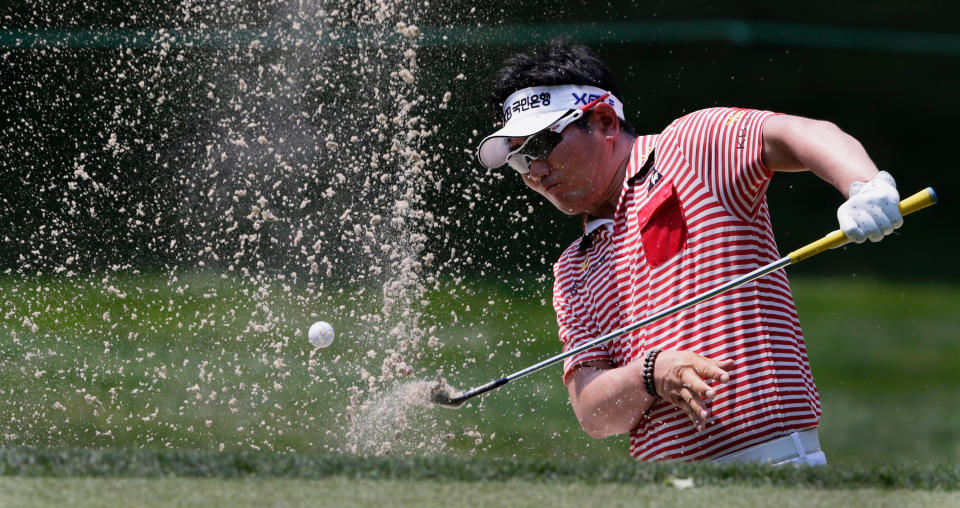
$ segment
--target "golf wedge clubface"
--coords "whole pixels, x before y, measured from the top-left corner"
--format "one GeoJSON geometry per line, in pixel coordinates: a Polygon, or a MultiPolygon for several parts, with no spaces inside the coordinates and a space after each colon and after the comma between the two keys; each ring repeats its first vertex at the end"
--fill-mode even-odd
{"type": "MultiPolygon", "coordinates": [[[[435,404],[450,408],[458,408],[468,400],[547,367],[583,351],[593,348],[632,331],[672,315],[678,312],[779,269],[799,262],[824,251],[842,246],[851,241],[842,231],[837,230],[820,239],[790,253],[786,256],[728,282],[716,288],[693,297],[649,316],[641,320],[601,336],[591,341],[506,376],[464,392],[453,393],[452,389],[438,382],[431,390],[430,401],[435,404]]],[[[901,215],[907,215],[936,203],[937,197],[933,189],[927,188],[901,201],[899,207],[901,215]]]]}

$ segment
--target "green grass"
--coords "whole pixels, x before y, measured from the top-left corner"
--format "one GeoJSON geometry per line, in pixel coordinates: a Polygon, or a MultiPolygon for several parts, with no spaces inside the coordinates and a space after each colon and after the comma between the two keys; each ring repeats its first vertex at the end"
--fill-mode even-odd
{"type": "Polygon", "coordinates": [[[286,478],[321,479],[333,477],[372,480],[491,482],[517,481],[563,483],[661,485],[677,478],[693,478],[698,486],[764,486],[773,485],[794,488],[862,489],[867,488],[945,490],[960,490],[960,466],[903,465],[887,464],[848,467],[832,466],[823,468],[791,467],[773,468],[761,465],[723,465],[708,463],[685,463],[653,464],[637,463],[627,458],[603,460],[539,459],[507,459],[488,457],[418,456],[400,457],[361,457],[350,455],[279,454],[262,452],[210,452],[154,450],[59,450],[5,449],[0,452],[0,472],[4,476],[35,477],[165,477],[169,476],[232,479],[255,478],[286,478]]]}
{"type": "Polygon", "coordinates": [[[281,506],[461,507],[542,506],[567,507],[596,506],[695,506],[786,507],[833,506],[883,508],[956,506],[960,501],[960,494],[954,492],[892,491],[873,489],[851,489],[827,490],[806,488],[748,487],[703,487],[681,490],[665,485],[546,483],[518,481],[490,482],[359,480],[338,477],[321,480],[272,479],[255,481],[166,478],[138,479],[58,478],[0,478],[0,504],[21,507],[69,505],[78,507],[99,506],[137,506],[148,507],[189,506],[227,506],[244,507],[281,506]]]}
{"type": "Polygon", "coordinates": [[[719,465],[706,463],[642,464],[624,458],[607,460],[550,460],[436,456],[390,457],[284,454],[260,452],[214,452],[147,450],[64,450],[0,449],[0,506],[49,506],[69,503],[76,506],[309,506],[579,506],[598,503],[616,506],[703,505],[717,503],[734,506],[765,507],[774,503],[785,506],[950,506],[960,502],[960,468],[885,464],[870,467],[778,468],[756,465],[719,465]],[[694,486],[682,490],[681,482],[694,486]]]}
{"type": "MultiPolygon", "coordinates": [[[[351,387],[360,386],[359,367],[376,373],[386,352],[379,341],[397,315],[384,316],[379,288],[314,288],[282,281],[262,283],[212,276],[125,275],[121,276],[26,279],[0,278],[0,332],[5,336],[0,360],[0,446],[8,448],[133,450],[263,451],[314,455],[340,452],[354,421],[345,414],[351,387]],[[328,319],[337,329],[338,339],[329,350],[313,350],[301,332],[315,319],[328,319]]],[[[860,468],[870,464],[945,465],[960,463],[960,412],[951,401],[960,400],[956,374],[959,370],[960,289],[940,285],[895,283],[839,277],[792,280],[814,373],[825,407],[820,435],[831,464],[860,468]]],[[[373,453],[382,440],[393,440],[395,454],[431,452],[454,456],[521,460],[620,460],[627,454],[624,436],[593,441],[578,428],[556,368],[507,385],[454,412],[424,406],[401,410],[410,425],[400,437],[377,431],[354,440],[363,454],[373,453]]],[[[437,350],[422,346],[409,359],[419,376],[430,378],[439,371],[460,389],[476,386],[555,354],[559,348],[547,283],[534,281],[486,282],[441,283],[412,307],[423,329],[433,326],[442,344],[437,350]]]]}

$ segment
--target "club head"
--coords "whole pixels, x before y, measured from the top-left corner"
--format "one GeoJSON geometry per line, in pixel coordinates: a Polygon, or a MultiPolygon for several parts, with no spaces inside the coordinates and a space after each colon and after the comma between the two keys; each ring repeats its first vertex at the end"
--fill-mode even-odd
{"type": "Polygon", "coordinates": [[[453,409],[461,407],[466,399],[462,394],[454,394],[452,389],[450,387],[438,382],[431,390],[430,395],[430,402],[445,407],[453,409]]]}

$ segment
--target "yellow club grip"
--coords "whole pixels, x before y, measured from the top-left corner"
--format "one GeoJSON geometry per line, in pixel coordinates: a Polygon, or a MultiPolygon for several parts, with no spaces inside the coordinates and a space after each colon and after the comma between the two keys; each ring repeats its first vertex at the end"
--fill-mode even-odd
{"type": "Polygon", "coordinates": [[[900,213],[904,216],[937,203],[937,196],[933,188],[928,187],[923,190],[911,196],[900,201],[899,206],[900,213]]]}
{"type": "Polygon", "coordinates": [[[836,230],[824,237],[792,252],[788,255],[790,259],[791,264],[799,262],[823,251],[842,246],[850,241],[842,231],[836,230]]]}
{"type": "MultiPolygon", "coordinates": [[[[791,264],[799,262],[823,251],[842,246],[850,241],[842,231],[837,230],[818,240],[796,250],[791,252],[788,256],[790,259],[791,264]]],[[[900,201],[899,206],[900,213],[904,216],[934,204],[938,201],[935,191],[930,187],[927,188],[907,198],[900,201]]]]}

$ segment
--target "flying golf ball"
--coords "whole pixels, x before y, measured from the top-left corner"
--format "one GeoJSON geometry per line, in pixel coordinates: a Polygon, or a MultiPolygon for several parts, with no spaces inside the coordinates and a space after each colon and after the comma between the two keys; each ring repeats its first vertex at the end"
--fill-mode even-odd
{"type": "Polygon", "coordinates": [[[330,324],[324,321],[318,321],[309,328],[308,335],[309,340],[312,345],[319,348],[325,348],[331,345],[334,339],[334,329],[330,324]]]}

